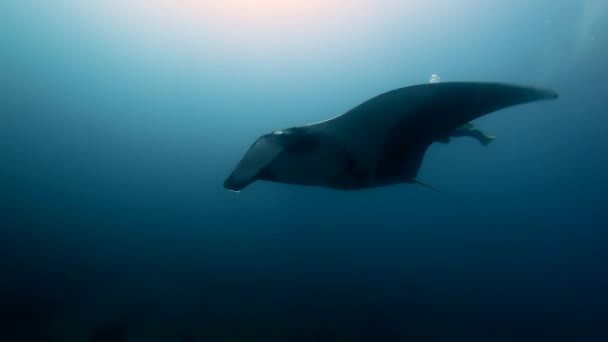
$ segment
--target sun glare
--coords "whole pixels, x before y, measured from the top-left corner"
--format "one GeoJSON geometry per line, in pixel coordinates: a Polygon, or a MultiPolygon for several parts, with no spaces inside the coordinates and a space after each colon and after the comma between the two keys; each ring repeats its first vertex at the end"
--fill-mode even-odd
{"type": "Polygon", "coordinates": [[[138,3],[137,7],[146,7],[151,10],[170,15],[190,16],[194,15],[207,17],[210,16],[220,17],[228,20],[232,19],[249,20],[268,20],[274,18],[299,18],[320,15],[337,7],[337,2],[333,0],[223,0],[219,1],[213,0],[154,0],[147,2],[138,3]]]}

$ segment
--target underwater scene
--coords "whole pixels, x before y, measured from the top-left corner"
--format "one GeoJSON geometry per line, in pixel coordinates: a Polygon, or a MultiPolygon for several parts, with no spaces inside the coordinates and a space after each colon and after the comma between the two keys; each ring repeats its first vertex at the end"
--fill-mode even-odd
{"type": "Polygon", "coordinates": [[[608,0],[109,0],[10,0],[0,3],[0,342],[60,342],[387,341],[608,341],[608,0]]]}

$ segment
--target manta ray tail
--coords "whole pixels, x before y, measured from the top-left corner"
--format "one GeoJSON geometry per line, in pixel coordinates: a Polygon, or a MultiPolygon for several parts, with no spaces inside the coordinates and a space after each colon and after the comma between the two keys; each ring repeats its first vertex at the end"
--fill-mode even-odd
{"type": "Polygon", "coordinates": [[[413,180],[413,182],[427,188],[440,194],[456,202],[465,207],[467,207],[464,203],[452,196],[433,187],[429,185],[424,183],[417,180],[413,180]]]}

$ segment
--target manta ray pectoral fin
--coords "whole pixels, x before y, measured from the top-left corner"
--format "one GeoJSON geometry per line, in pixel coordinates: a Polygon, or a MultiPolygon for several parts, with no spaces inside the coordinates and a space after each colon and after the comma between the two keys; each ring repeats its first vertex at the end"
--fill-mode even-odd
{"type": "MultiPolygon", "coordinates": [[[[433,141],[413,142],[406,138],[402,138],[398,133],[393,133],[390,138],[385,144],[382,156],[377,165],[375,174],[376,180],[382,183],[393,181],[398,182],[404,179],[415,179],[422,164],[426,151],[433,141]]],[[[399,126],[394,128],[398,130],[399,126]]]]}

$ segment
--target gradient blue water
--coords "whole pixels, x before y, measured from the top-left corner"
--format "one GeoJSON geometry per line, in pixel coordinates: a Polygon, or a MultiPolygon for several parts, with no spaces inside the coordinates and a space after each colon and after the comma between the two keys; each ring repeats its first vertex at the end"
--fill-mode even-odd
{"type": "Polygon", "coordinates": [[[200,36],[184,34],[182,26],[155,28],[166,35],[140,37],[106,15],[105,21],[88,20],[97,10],[91,5],[70,8],[70,0],[51,4],[17,0],[1,5],[0,200],[1,205],[0,256],[0,341],[85,341],[109,326],[126,333],[128,341],[362,341],[557,340],[602,341],[608,338],[608,239],[607,170],[608,11],[601,1],[443,1],[428,4],[417,23],[399,20],[409,7],[405,2],[392,6],[344,3],[343,27],[323,36],[324,27],[306,27],[269,40],[229,41],[227,32],[207,30],[204,22],[197,24],[200,36]],[[468,210],[425,188],[408,185],[348,193],[259,182],[239,194],[226,192],[221,184],[256,137],[269,131],[332,117],[377,94],[397,87],[426,82],[436,72],[445,80],[479,80],[513,82],[554,88],[562,95],[558,102],[531,104],[494,113],[475,123],[499,138],[487,148],[464,138],[429,149],[418,178],[468,203],[468,210]],[[348,6],[366,6],[374,10],[351,13],[348,6]]]}

